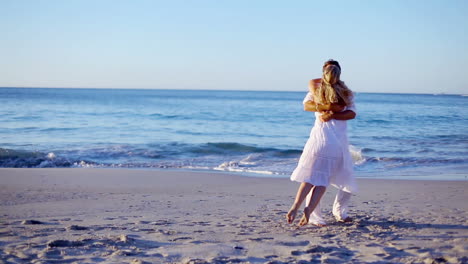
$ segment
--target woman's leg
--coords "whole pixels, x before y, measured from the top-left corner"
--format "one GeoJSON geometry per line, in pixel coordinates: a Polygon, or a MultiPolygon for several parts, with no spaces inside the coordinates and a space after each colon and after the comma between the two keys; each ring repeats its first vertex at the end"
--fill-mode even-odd
{"type": "Polygon", "coordinates": [[[310,215],[313,212],[320,201],[322,197],[326,190],[326,186],[315,186],[312,192],[312,195],[310,199],[309,203],[307,207],[305,207],[303,216],[300,221],[299,224],[301,226],[308,224],[310,215]]]}
{"type": "MultiPolygon", "coordinates": [[[[311,214],[309,218],[309,223],[321,227],[326,226],[326,223],[323,217],[321,207],[321,201],[320,201],[315,208],[311,214]]],[[[306,199],[306,207],[308,207],[310,203],[313,191],[310,191],[306,199]]]]}
{"type": "Polygon", "coordinates": [[[313,186],[312,184],[303,182],[299,187],[296,196],[294,203],[289,211],[286,216],[288,223],[292,223],[296,217],[297,211],[300,207],[305,198],[312,188],[313,186]]]}

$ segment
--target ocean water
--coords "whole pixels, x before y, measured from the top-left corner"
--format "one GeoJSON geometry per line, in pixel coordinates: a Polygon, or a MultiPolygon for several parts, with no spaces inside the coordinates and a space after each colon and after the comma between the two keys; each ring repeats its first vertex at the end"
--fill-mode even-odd
{"type": "MultiPolygon", "coordinates": [[[[80,167],[143,168],[227,171],[260,176],[288,177],[296,165],[314,121],[314,114],[302,111],[303,92],[223,91],[104,89],[0,88],[0,167],[80,167]]],[[[468,176],[468,97],[460,95],[383,94],[357,93],[355,98],[358,111],[357,119],[348,121],[348,131],[357,177],[427,179],[457,179],[466,180],[468,176]]]]}

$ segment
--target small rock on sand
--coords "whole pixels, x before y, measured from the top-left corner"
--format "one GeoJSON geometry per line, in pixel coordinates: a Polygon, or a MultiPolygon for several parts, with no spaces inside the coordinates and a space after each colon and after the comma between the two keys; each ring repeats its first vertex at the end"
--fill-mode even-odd
{"type": "Polygon", "coordinates": [[[124,234],[123,234],[119,236],[118,240],[124,243],[128,243],[128,242],[132,241],[132,238],[131,238],[124,234]]]}

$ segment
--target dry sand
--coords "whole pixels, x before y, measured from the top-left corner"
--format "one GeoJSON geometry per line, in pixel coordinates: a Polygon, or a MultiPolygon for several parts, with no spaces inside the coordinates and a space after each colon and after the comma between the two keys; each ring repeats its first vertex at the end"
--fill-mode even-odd
{"type": "Polygon", "coordinates": [[[254,178],[214,173],[108,169],[0,169],[0,263],[468,263],[468,197],[467,193],[468,181],[359,180],[360,192],[352,198],[350,214],[355,220],[351,223],[336,223],[330,213],[332,201],[336,192],[334,188],[328,188],[322,206],[329,225],[322,228],[310,226],[300,228],[286,223],[285,215],[293,200],[298,184],[285,179],[254,178]]]}

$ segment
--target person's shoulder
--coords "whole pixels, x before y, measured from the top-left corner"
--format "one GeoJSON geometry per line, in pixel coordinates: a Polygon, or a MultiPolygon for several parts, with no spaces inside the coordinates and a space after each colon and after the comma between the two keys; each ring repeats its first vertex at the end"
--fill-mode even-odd
{"type": "Polygon", "coordinates": [[[314,87],[317,87],[321,85],[322,81],[322,79],[321,78],[317,78],[315,79],[311,79],[309,82],[310,85],[314,87]]]}
{"type": "Polygon", "coordinates": [[[309,81],[309,92],[314,92],[320,87],[321,83],[321,79],[313,79],[309,81]]]}

